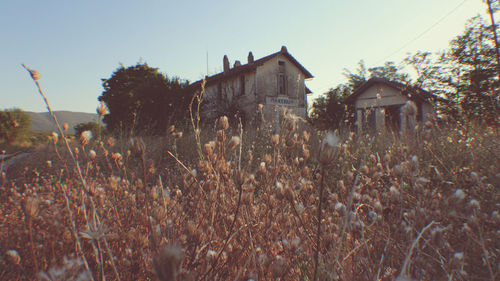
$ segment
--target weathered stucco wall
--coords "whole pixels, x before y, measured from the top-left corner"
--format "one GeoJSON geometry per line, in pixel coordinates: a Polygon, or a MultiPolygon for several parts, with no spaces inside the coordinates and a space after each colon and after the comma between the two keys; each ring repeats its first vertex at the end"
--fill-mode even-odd
{"type": "Polygon", "coordinates": [[[259,103],[264,105],[263,111],[265,120],[279,120],[279,113],[284,106],[293,113],[301,117],[305,118],[307,113],[306,109],[305,88],[305,80],[301,70],[297,67],[283,55],[278,55],[257,68],[256,75],[256,81],[257,99],[259,103]],[[285,95],[278,95],[279,60],[284,62],[284,74],[286,78],[285,95]]]}
{"type": "Polygon", "coordinates": [[[407,102],[408,99],[395,89],[382,84],[375,84],[367,89],[364,93],[360,95],[356,101],[356,108],[365,108],[385,106],[394,105],[402,105],[407,102]],[[380,95],[379,98],[377,96],[378,93],[380,95]]]}
{"type": "Polygon", "coordinates": [[[224,110],[224,107],[228,107],[233,103],[237,103],[240,107],[247,115],[251,115],[256,109],[255,73],[246,73],[241,75],[232,77],[219,83],[215,83],[205,88],[203,106],[203,113],[204,117],[212,118],[217,117],[218,113],[224,110]],[[244,84],[244,91],[242,94],[242,84],[244,84]],[[242,83],[242,78],[245,81],[242,83]]]}
{"type": "Polygon", "coordinates": [[[228,106],[232,104],[237,104],[245,113],[247,121],[251,121],[255,116],[259,104],[263,105],[264,120],[273,121],[279,120],[280,113],[284,107],[294,114],[304,118],[307,116],[304,76],[301,70],[297,67],[285,56],[280,54],[263,63],[259,64],[255,70],[244,74],[225,79],[221,79],[221,82],[209,85],[205,89],[202,116],[210,118],[214,118],[228,106]],[[279,87],[278,78],[281,72],[285,77],[285,95],[278,95],[279,87]],[[244,94],[241,94],[242,76],[244,76],[244,85],[245,89],[244,94]],[[279,61],[284,63],[280,71],[279,61]]]}

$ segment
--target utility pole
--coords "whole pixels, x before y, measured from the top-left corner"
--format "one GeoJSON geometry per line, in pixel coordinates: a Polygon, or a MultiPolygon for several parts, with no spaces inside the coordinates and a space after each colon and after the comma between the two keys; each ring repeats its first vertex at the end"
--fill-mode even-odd
{"type": "Polygon", "coordinates": [[[491,4],[491,0],[486,0],[486,2],[488,6],[489,13],[493,31],[495,41],[495,45],[497,66],[497,72],[500,82],[500,61],[499,44],[496,30],[496,26],[494,18],[494,13],[491,4]]]}

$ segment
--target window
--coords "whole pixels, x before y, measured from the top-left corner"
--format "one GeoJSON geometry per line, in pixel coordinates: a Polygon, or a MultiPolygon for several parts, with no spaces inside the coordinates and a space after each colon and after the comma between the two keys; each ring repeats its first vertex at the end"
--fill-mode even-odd
{"type": "Polygon", "coordinates": [[[370,132],[375,130],[376,128],[376,122],[375,109],[371,108],[360,111],[362,112],[361,120],[362,118],[362,127],[363,131],[365,131],[370,132]]]}
{"type": "Polygon", "coordinates": [[[285,72],[285,62],[283,61],[278,61],[278,95],[285,95],[287,94],[286,83],[287,78],[285,72]]]}
{"type": "Polygon", "coordinates": [[[400,126],[401,121],[400,112],[400,105],[392,105],[385,108],[385,125],[388,130],[393,130],[391,131],[399,132],[400,130],[401,124],[400,126]]]}
{"type": "Polygon", "coordinates": [[[285,73],[285,62],[283,61],[278,61],[279,69],[279,73],[285,73]]]}
{"type": "Polygon", "coordinates": [[[423,118],[423,113],[422,108],[423,110],[422,102],[419,101],[416,103],[417,107],[417,114],[416,119],[417,117],[416,121],[422,122],[424,121],[423,118]]]}
{"type": "Polygon", "coordinates": [[[222,101],[222,86],[221,82],[218,83],[217,94],[217,104],[220,105],[222,101]]]}
{"type": "Polygon", "coordinates": [[[240,95],[245,95],[245,77],[246,76],[242,75],[240,77],[240,95]]]}
{"type": "Polygon", "coordinates": [[[286,77],[283,73],[279,73],[278,76],[278,95],[286,95],[286,77]]]}

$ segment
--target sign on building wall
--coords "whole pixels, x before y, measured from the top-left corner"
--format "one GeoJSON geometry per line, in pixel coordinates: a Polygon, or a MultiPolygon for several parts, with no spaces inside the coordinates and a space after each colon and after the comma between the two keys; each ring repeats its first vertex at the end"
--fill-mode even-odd
{"type": "Polygon", "coordinates": [[[271,105],[276,105],[294,107],[298,105],[296,104],[298,104],[296,99],[291,99],[287,97],[266,97],[266,104],[271,105]]]}

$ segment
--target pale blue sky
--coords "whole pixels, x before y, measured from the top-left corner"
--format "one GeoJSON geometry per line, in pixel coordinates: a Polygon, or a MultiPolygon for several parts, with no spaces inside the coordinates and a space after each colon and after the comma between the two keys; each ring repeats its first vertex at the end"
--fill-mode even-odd
{"type": "Polygon", "coordinates": [[[46,0],[0,0],[0,109],[14,107],[30,111],[45,111],[45,107],[28,75],[22,67],[21,62],[41,73],[41,84],[54,110],[95,112],[98,96],[102,93],[101,78],[108,78],[121,62],[125,66],[133,65],[141,60],[169,75],[194,81],[203,77],[207,71],[207,51],[209,73],[213,74],[222,70],[222,56],[227,53],[232,65],[235,59],[246,63],[248,52],[252,51],[256,59],[277,51],[283,46],[316,77],[306,83],[318,95],[344,81],[343,68],[354,70],[362,58],[368,66],[380,65],[388,59],[400,63],[409,51],[436,51],[446,48],[450,40],[463,31],[466,20],[480,13],[486,16],[486,5],[480,0],[361,0],[285,1],[263,0],[246,1],[228,0],[211,1],[109,0],[64,1],[46,0]],[[437,25],[423,35],[418,36],[439,21],[437,25]]]}

